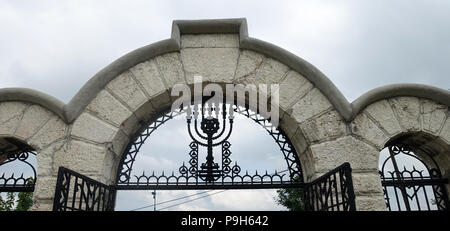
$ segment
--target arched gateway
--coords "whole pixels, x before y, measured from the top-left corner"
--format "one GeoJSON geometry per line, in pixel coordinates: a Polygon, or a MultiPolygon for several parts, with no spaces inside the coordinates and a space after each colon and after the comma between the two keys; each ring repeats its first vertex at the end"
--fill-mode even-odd
{"type": "MultiPolygon", "coordinates": [[[[0,89],[0,143],[8,143],[12,140],[36,154],[37,172],[34,193],[34,210],[113,210],[116,190],[135,189],[232,188],[304,187],[304,198],[308,210],[387,210],[383,189],[393,184],[379,178],[379,152],[394,142],[405,142],[419,153],[425,149],[439,169],[440,198],[448,196],[448,178],[450,174],[450,120],[449,116],[450,94],[447,90],[416,84],[403,84],[391,85],[371,90],[350,104],[329,79],[313,66],[300,58],[274,45],[248,37],[246,19],[173,21],[171,38],[138,49],[118,59],[91,78],[66,106],[54,97],[28,89],[0,89]],[[225,85],[278,84],[279,102],[274,106],[279,116],[279,127],[270,124],[272,118],[248,106],[250,93],[245,95],[243,105],[227,102],[215,106],[216,119],[206,117],[186,119],[187,131],[191,133],[190,162],[180,163],[179,172],[162,175],[145,174],[134,178],[129,174],[135,155],[139,153],[139,145],[147,139],[152,131],[174,115],[169,110],[178,97],[170,95],[176,84],[183,84],[191,88],[195,86],[194,76],[202,76],[205,83],[215,83],[224,89],[225,85]],[[230,112],[241,113],[264,127],[280,147],[280,157],[285,159],[289,174],[272,173],[244,174],[232,160],[233,156],[226,136],[231,130],[230,112]],[[197,159],[196,152],[206,152],[207,159],[197,159]],[[220,148],[220,152],[214,151],[212,146],[220,148]],[[219,110],[224,106],[233,110],[219,110]]],[[[7,149],[0,147],[0,168],[4,162],[7,149]]],[[[10,186],[0,180],[0,192],[10,186]]],[[[441,201],[440,208],[447,209],[448,205],[441,201]]],[[[399,178],[393,181],[402,183],[405,179],[399,178]]]]}

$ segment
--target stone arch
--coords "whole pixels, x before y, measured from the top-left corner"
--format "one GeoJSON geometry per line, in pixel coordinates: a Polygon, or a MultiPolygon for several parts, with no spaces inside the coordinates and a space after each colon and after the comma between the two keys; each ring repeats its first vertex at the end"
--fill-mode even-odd
{"type": "MultiPolygon", "coordinates": [[[[171,89],[176,82],[192,85],[194,74],[205,76],[205,81],[222,84],[277,83],[280,87],[280,126],[293,143],[303,165],[307,182],[345,162],[350,162],[353,170],[357,210],[379,210],[385,207],[380,189],[377,165],[379,151],[389,139],[400,134],[422,131],[438,137],[448,144],[450,140],[450,121],[447,116],[450,103],[450,93],[443,89],[415,84],[402,84],[385,86],[368,92],[350,104],[329,79],[314,66],[293,54],[274,45],[248,36],[246,19],[222,19],[217,20],[177,20],[173,22],[171,38],[140,48],[125,55],[112,63],[93,76],[66,105],[51,96],[29,89],[0,89],[0,135],[4,125],[3,118],[10,118],[9,111],[21,104],[32,105],[50,114],[49,119],[39,129],[40,135],[30,140],[46,157],[48,174],[41,188],[37,209],[49,209],[52,203],[57,167],[64,166],[105,183],[111,183],[114,179],[116,166],[125,147],[139,127],[169,108],[175,98],[170,96],[171,89]]],[[[20,118],[25,118],[26,112],[15,109],[20,118]]],[[[42,118],[39,114],[33,114],[31,121],[42,118]]],[[[15,133],[8,131],[8,136],[15,133]]]]}
{"type": "Polygon", "coordinates": [[[52,156],[63,146],[67,137],[67,125],[61,117],[63,117],[61,104],[55,99],[47,95],[33,90],[25,89],[0,89],[0,139],[4,137],[10,137],[18,140],[30,146],[36,151],[37,167],[37,179],[34,194],[34,202],[33,209],[39,209],[48,210],[51,208],[54,191],[54,185],[56,181],[57,167],[52,156]]]}
{"type": "MultiPolygon", "coordinates": [[[[372,147],[374,156],[369,160],[373,161],[373,166],[378,165],[379,156],[379,152],[391,142],[396,141],[400,141],[413,146],[423,148],[434,153],[438,157],[440,164],[444,168],[448,168],[450,148],[448,140],[450,139],[449,133],[448,106],[436,100],[436,96],[440,94],[425,95],[426,89],[433,89],[428,87],[422,88],[425,89],[422,93],[414,93],[420,89],[416,86],[406,86],[414,88],[406,93],[395,95],[384,94],[384,97],[378,99],[366,104],[354,118],[350,124],[350,128],[352,135],[372,147]]],[[[372,170],[370,179],[365,180],[371,187],[365,186],[366,190],[371,188],[371,192],[361,192],[364,194],[382,194],[380,180],[376,173],[372,170]]],[[[359,177],[354,174],[354,178],[359,177]]]]}

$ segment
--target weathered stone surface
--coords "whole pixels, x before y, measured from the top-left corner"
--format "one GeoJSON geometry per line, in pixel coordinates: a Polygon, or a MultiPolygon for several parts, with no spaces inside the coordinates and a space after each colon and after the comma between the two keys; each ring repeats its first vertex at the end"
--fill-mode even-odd
{"type": "Polygon", "coordinates": [[[37,199],[35,195],[33,198],[34,203],[30,210],[33,211],[52,211],[53,205],[53,200],[49,199],[45,200],[46,199],[37,199]]]}
{"type": "Polygon", "coordinates": [[[80,115],[74,123],[73,125],[71,135],[87,139],[95,142],[100,143],[111,142],[113,135],[117,132],[118,128],[108,124],[101,120],[85,112],[80,115]]]}
{"type": "Polygon", "coordinates": [[[450,118],[449,116],[446,120],[446,121],[440,133],[440,137],[447,141],[449,144],[450,142],[450,118]]]}
{"type": "Polygon", "coordinates": [[[192,34],[186,34],[181,36],[181,48],[239,48],[239,34],[200,34],[196,35],[192,34]]]}
{"type": "Polygon", "coordinates": [[[352,133],[357,135],[362,138],[377,146],[380,150],[384,147],[384,144],[388,141],[389,137],[364,113],[360,113],[351,123],[350,125],[352,133]]]}
{"type": "Polygon", "coordinates": [[[168,88],[171,88],[174,84],[181,83],[183,84],[186,83],[182,64],[180,60],[179,53],[169,53],[159,56],[158,55],[155,59],[157,63],[164,80],[166,83],[168,88]]]}
{"type": "Polygon", "coordinates": [[[388,101],[386,100],[381,100],[368,106],[364,111],[367,111],[373,119],[374,118],[377,122],[377,123],[381,125],[383,129],[387,131],[390,135],[394,135],[398,133],[402,130],[396,117],[388,101]]]}
{"type": "Polygon", "coordinates": [[[51,112],[50,112],[44,108],[38,105],[32,105],[28,108],[27,108],[25,112],[19,125],[16,130],[15,135],[24,139],[27,139],[33,135],[50,117],[51,112]]]}
{"type": "Polygon", "coordinates": [[[391,104],[394,111],[397,116],[399,122],[403,128],[409,131],[414,131],[420,129],[419,117],[420,113],[420,103],[418,98],[414,97],[398,97],[396,98],[390,99],[391,104]]]}
{"type": "Polygon", "coordinates": [[[114,153],[110,152],[108,152],[105,156],[104,160],[103,161],[102,178],[101,179],[99,178],[98,180],[104,183],[108,184],[112,183],[112,179],[115,177],[117,169],[114,167],[116,162],[120,161],[120,157],[117,157],[114,153]]]}
{"type": "Polygon", "coordinates": [[[338,112],[333,110],[322,115],[316,118],[301,124],[301,127],[304,133],[310,142],[318,142],[324,140],[335,138],[345,135],[347,129],[346,124],[341,117],[338,112]]]}
{"type": "Polygon", "coordinates": [[[137,108],[143,104],[147,99],[147,98],[140,88],[138,84],[132,77],[132,72],[126,71],[117,77],[108,84],[107,87],[109,89],[124,102],[133,110],[137,108]]]}
{"type": "Polygon", "coordinates": [[[379,174],[378,173],[374,171],[373,173],[361,173],[353,172],[352,175],[355,193],[357,195],[361,195],[365,194],[365,195],[373,193],[378,194],[383,194],[383,191],[379,174]]]}
{"type": "Polygon", "coordinates": [[[259,71],[263,64],[263,62],[265,58],[264,56],[258,53],[251,51],[247,50],[243,50],[240,54],[237,68],[235,78],[235,83],[239,83],[245,81],[245,79],[249,78],[250,79],[255,79],[259,71]]]}
{"type": "Polygon", "coordinates": [[[144,124],[146,120],[142,120],[141,118],[138,118],[134,115],[132,115],[124,121],[121,125],[120,127],[122,131],[123,131],[130,136],[134,135],[140,127],[144,124]]]}
{"type": "Polygon", "coordinates": [[[377,149],[351,136],[348,136],[331,141],[324,142],[319,144],[311,145],[311,149],[315,164],[316,172],[327,172],[331,170],[345,162],[349,162],[352,168],[353,169],[376,170],[378,169],[378,157],[379,153],[377,149]]]}
{"type": "Polygon", "coordinates": [[[308,146],[308,144],[305,138],[304,134],[301,129],[297,129],[294,135],[291,137],[291,141],[292,141],[297,153],[301,153],[305,151],[305,150],[308,146]]]}
{"type": "Polygon", "coordinates": [[[187,81],[190,84],[194,83],[194,76],[198,75],[203,77],[203,81],[232,83],[235,71],[239,54],[239,50],[236,48],[187,48],[181,50],[181,58],[183,63],[187,81]]]}
{"type": "Polygon", "coordinates": [[[138,82],[141,83],[145,91],[150,98],[155,95],[160,94],[166,90],[166,89],[162,80],[158,69],[155,60],[148,60],[150,61],[143,62],[131,68],[130,70],[138,82]]]}
{"type": "MultiPolygon", "coordinates": [[[[242,78],[236,78],[235,82],[239,84],[255,84],[259,89],[259,84],[278,84],[287,72],[289,68],[285,65],[275,60],[270,58],[266,58],[263,63],[261,67],[256,75],[249,75],[242,78]]],[[[266,89],[260,89],[266,92],[270,92],[266,89]]]]}
{"type": "Polygon", "coordinates": [[[39,177],[44,176],[49,176],[53,175],[56,176],[58,169],[53,169],[53,159],[54,153],[61,149],[66,143],[65,139],[60,141],[55,143],[42,150],[36,155],[37,163],[37,173],[39,177]]]}
{"type": "Polygon", "coordinates": [[[113,139],[112,142],[112,150],[117,157],[121,157],[121,156],[129,141],[129,136],[123,132],[121,132],[119,131],[113,139]]]}
{"type": "Polygon", "coordinates": [[[105,146],[95,145],[81,141],[72,139],[68,145],[63,146],[63,148],[56,152],[54,156],[54,167],[56,170],[59,166],[63,166],[70,169],[82,174],[95,173],[101,173],[103,166],[103,161],[105,157],[107,151],[105,146]]]}
{"type": "Polygon", "coordinates": [[[280,105],[285,111],[292,107],[295,102],[300,98],[304,96],[313,86],[309,81],[298,73],[294,71],[290,71],[280,85],[279,94],[280,105]]]}
{"type": "Polygon", "coordinates": [[[307,95],[299,100],[293,107],[292,115],[295,120],[300,123],[316,115],[317,115],[331,107],[331,105],[324,95],[316,88],[312,89],[307,95]]]}
{"type": "Polygon", "coordinates": [[[387,209],[384,199],[382,194],[373,194],[375,195],[361,196],[357,196],[355,200],[356,206],[357,211],[386,211],[387,209]]]}
{"type": "Polygon", "coordinates": [[[421,121],[422,129],[428,131],[429,131],[435,134],[435,133],[439,132],[440,128],[444,121],[445,121],[448,110],[447,106],[440,104],[438,104],[430,100],[424,99],[422,101],[422,112],[421,121]]]}
{"type": "Polygon", "coordinates": [[[118,126],[127,118],[133,113],[128,109],[120,102],[116,99],[106,90],[102,90],[87,107],[87,109],[97,116],[118,126]]]}
{"type": "Polygon", "coordinates": [[[53,116],[34,136],[30,139],[29,143],[34,147],[38,149],[41,149],[57,140],[62,138],[66,136],[66,132],[67,126],[59,117],[55,116],[53,116]]]}
{"type": "Polygon", "coordinates": [[[8,136],[13,135],[21,119],[25,109],[29,106],[28,105],[20,102],[3,102],[1,103],[0,104],[0,135],[4,135],[8,136]]]}
{"type": "Polygon", "coordinates": [[[315,173],[316,171],[315,170],[313,158],[310,150],[308,149],[306,149],[303,153],[299,154],[299,159],[301,163],[303,173],[305,182],[311,182],[314,178],[315,173]]]}
{"type": "Polygon", "coordinates": [[[36,182],[35,191],[33,194],[35,199],[52,199],[54,195],[55,191],[57,178],[53,176],[49,176],[47,177],[38,177],[36,182]]]}
{"type": "Polygon", "coordinates": [[[299,126],[296,121],[292,118],[292,116],[287,113],[284,113],[284,115],[281,119],[280,122],[280,127],[285,133],[288,137],[292,137],[299,127],[299,126]]]}

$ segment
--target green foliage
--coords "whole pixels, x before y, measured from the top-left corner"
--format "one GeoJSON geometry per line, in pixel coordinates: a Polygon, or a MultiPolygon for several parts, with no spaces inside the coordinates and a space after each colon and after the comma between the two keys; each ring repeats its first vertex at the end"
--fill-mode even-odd
{"type": "MultiPolygon", "coordinates": [[[[33,193],[34,192],[22,192],[18,193],[18,195],[17,204],[15,210],[16,211],[28,211],[31,207],[33,204],[33,199],[32,201],[33,193]]],[[[29,178],[27,182],[28,185],[32,185],[34,183],[34,179],[33,178],[29,178]]]]}
{"type": "Polygon", "coordinates": [[[291,211],[303,211],[304,209],[303,196],[303,192],[302,188],[286,188],[284,189],[279,189],[277,190],[278,196],[278,198],[276,198],[276,202],[281,205],[287,208],[291,211]]]}
{"type": "Polygon", "coordinates": [[[4,200],[1,194],[0,195],[0,211],[13,211],[14,208],[15,196],[13,192],[8,192],[7,194],[6,192],[6,197],[4,200]]]}
{"type": "MultiPolygon", "coordinates": [[[[16,198],[15,193],[11,192],[7,192],[9,193],[6,193],[6,199],[2,199],[1,193],[0,196],[0,211],[28,211],[31,207],[33,204],[32,196],[33,198],[33,192],[19,192],[17,195],[17,201],[16,198]],[[16,205],[15,207],[13,206],[16,205]]],[[[34,179],[30,178],[27,183],[29,185],[33,184],[34,179]]]]}

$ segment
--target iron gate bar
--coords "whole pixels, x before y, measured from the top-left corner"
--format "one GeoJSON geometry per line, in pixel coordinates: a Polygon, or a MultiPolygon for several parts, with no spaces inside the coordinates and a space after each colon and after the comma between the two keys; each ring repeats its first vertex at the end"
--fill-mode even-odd
{"type": "MultiPolygon", "coordinates": [[[[53,211],[110,211],[114,210],[116,191],[131,188],[114,185],[109,186],[85,176],[63,167],[59,167],[58,175],[53,206],[53,211]],[[94,186],[94,190],[88,190],[87,195],[84,193],[78,194],[79,190],[71,190],[71,178],[75,178],[75,185],[87,185],[89,189],[94,186]],[[96,192],[100,193],[97,197],[96,192]]],[[[340,166],[309,183],[295,182],[291,182],[288,184],[278,184],[279,188],[291,188],[298,187],[303,190],[304,196],[305,210],[349,211],[356,211],[355,198],[351,174],[351,168],[349,163],[345,163],[340,166]]],[[[186,185],[175,185],[169,190],[180,189],[202,189],[201,186],[190,187],[186,188],[186,185]]],[[[149,190],[148,185],[135,186],[134,190],[149,190]]],[[[273,188],[275,184],[261,186],[258,184],[258,188],[264,187],[273,188]]],[[[220,185],[225,189],[234,189],[227,185],[220,185]]],[[[165,187],[158,187],[159,190],[169,189],[165,187]]],[[[250,185],[241,185],[241,187],[252,186],[250,185]]],[[[248,189],[255,189],[254,185],[248,189]]]]}
{"type": "Polygon", "coordinates": [[[304,190],[304,198],[305,210],[314,211],[356,211],[354,188],[351,173],[351,168],[350,163],[346,162],[318,178],[311,182],[306,184],[304,190]]]}
{"type": "Polygon", "coordinates": [[[418,180],[414,179],[396,180],[391,180],[387,179],[382,182],[382,186],[398,186],[402,185],[407,186],[430,186],[438,184],[448,184],[450,180],[446,179],[428,179],[418,180]]]}
{"type": "Polygon", "coordinates": [[[17,161],[24,163],[30,167],[33,173],[33,177],[25,178],[23,173],[19,176],[14,176],[14,172],[11,176],[5,176],[4,172],[0,177],[0,192],[33,192],[35,188],[35,184],[37,179],[37,174],[36,170],[32,164],[27,161],[31,155],[37,156],[35,151],[31,151],[27,148],[23,148],[17,152],[7,153],[0,153],[8,156],[4,162],[0,163],[0,167],[9,163],[17,161]]]}
{"type": "MultiPolygon", "coordinates": [[[[117,174],[115,188],[119,190],[134,189],[144,190],[147,189],[151,190],[158,189],[169,190],[179,188],[183,185],[183,189],[195,189],[197,186],[203,189],[222,189],[231,185],[236,184],[233,188],[239,189],[250,188],[272,188],[267,184],[274,184],[273,188],[278,188],[287,184],[299,182],[303,182],[303,176],[300,162],[293,146],[283,131],[273,126],[269,120],[252,111],[247,108],[229,104],[222,104],[221,106],[217,106],[211,109],[218,117],[207,118],[202,114],[201,129],[207,135],[197,134],[199,138],[206,138],[207,142],[202,142],[195,139],[192,135],[192,131],[199,132],[197,125],[191,131],[190,124],[199,124],[195,117],[196,113],[188,114],[187,119],[188,131],[193,141],[189,145],[190,150],[189,155],[190,159],[187,163],[183,162],[182,166],[178,169],[177,176],[173,171],[171,175],[165,175],[163,170],[162,176],[154,173],[147,175],[143,171],[141,175],[131,175],[134,162],[141,147],[152,133],[164,123],[190,109],[182,109],[164,114],[160,116],[153,122],[145,126],[136,134],[133,142],[129,143],[122,157],[117,174]],[[280,174],[270,175],[266,173],[261,175],[256,172],[253,176],[246,172],[245,175],[241,174],[241,169],[237,162],[231,160],[231,143],[227,140],[231,133],[233,117],[232,115],[228,118],[230,122],[229,131],[225,133],[226,110],[226,106],[232,108],[233,113],[240,114],[252,120],[264,128],[275,141],[280,149],[286,162],[289,174],[280,174]],[[215,163],[212,154],[212,146],[221,146],[222,152],[222,164],[215,163]],[[207,162],[200,165],[199,156],[199,147],[206,147],[208,151],[207,162]],[[220,141],[217,139],[224,133],[226,137],[220,141]],[[219,122],[219,117],[224,121],[222,125],[219,122]],[[248,180],[253,184],[245,184],[248,180]],[[220,130],[218,135],[214,134],[220,130]]],[[[201,113],[205,111],[203,107],[201,113]]]]}
{"type": "Polygon", "coordinates": [[[59,167],[54,199],[53,206],[53,211],[114,211],[116,192],[114,188],[64,167],[59,167]],[[72,178],[76,179],[72,183],[72,178]]]}
{"type": "Polygon", "coordinates": [[[162,185],[116,185],[110,186],[117,190],[203,190],[210,189],[214,190],[225,189],[271,189],[288,188],[305,187],[306,183],[296,183],[294,182],[290,183],[286,183],[276,182],[264,184],[254,184],[250,183],[238,184],[236,182],[232,183],[226,183],[214,184],[175,184],[177,183],[162,185]]]}
{"type": "Polygon", "coordinates": [[[435,165],[435,168],[430,169],[430,167],[421,159],[412,152],[412,148],[403,144],[391,144],[388,146],[389,150],[389,155],[383,163],[380,171],[379,172],[382,182],[383,191],[387,208],[391,211],[393,210],[391,203],[394,203],[400,211],[404,209],[411,212],[410,201],[411,199],[412,204],[416,204],[418,210],[432,210],[430,203],[435,205],[438,210],[449,210],[449,202],[446,187],[450,180],[442,178],[439,167],[430,154],[422,150],[422,154],[427,155],[431,163],[435,165]],[[405,166],[402,171],[398,167],[395,158],[398,155],[404,155],[416,159],[424,165],[428,174],[424,176],[424,170],[418,170],[414,165],[412,169],[407,170],[405,166]],[[385,170],[386,165],[390,159],[394,167],[394,171],[385,170]],[[422,207],[424,201],[426,206],[426,208],[422,207]],[[431,201],[432,197],[433,195],[435,202],[431,201]],[[433,193],[428,193],[430,188],[433,193]],[[414,194],[408,193],[407,189],[414,194]],[[426,187],[432,187],[427,189],[426,187]]]}

